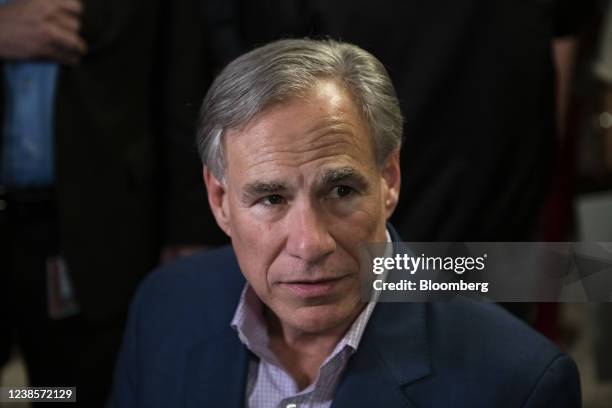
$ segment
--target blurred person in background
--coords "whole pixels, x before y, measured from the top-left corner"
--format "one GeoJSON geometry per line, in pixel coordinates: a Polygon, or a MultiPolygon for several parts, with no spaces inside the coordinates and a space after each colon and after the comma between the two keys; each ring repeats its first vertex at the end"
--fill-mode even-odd
{"type": "MultiPolygon", "coordinates": [[[[555,116],[558,151],[553,164],[551,181],[547,186],[538,232],[535,238],[541,241],[558,242],[572,240],[571,236],[574,230],[573,204],[574,194],[574,183],[576,175],[576,155],[579,133],[576,120],[580,115],[581,108],[575,96],[577,64],[585,41],[585,34],[596,16],[595,2],[591,0],[582,1],[572,0],[553,0],[552,4],[553,38],[551,43],[554,69],[555,90],[555,116]]],[[[569,347],[576,339],[576,328],[561,320],[562,306],[552,303],[540,303],[534,311],[534,325],[545,335],[562,347],[569,347]]]]}
{"type": "MultiPolygon", "coordinates": [[[[597,116],[601,132],[602,157],[610,181],[612,174],[612,2],[608,1],[606,12],[601,31],[599,49],[595,64],[595,74],[601,84],[601,109],[597,116]]],[[[598,377],[602,381],[612,381],[612,352],[610,348],[612,344],[612,303],[603,303],[597,306],[595,316],[596,327],[595,332],[595,358],[598,377]]],[[[608,192],[612,191],[612,185],[608,185],[608,192]]],[[[612,231],[609,231],[609,239],[612,240],[612,231]]]]}
{"type": "Polygon", "coordinates": [[[77,399],[83,407],[103,406],[106,397],[131,295],[142,276],[158,263],[219,240],[204,205],[197,175],[199,166],[189,122],[180,122],[189,115],[178,91],[184,88],[168,77],[173,71],[168,65],[176,36],[161,30],[177,17],[181,11],[157,1],[131,0],[0,0],[0,365],[6,362],[14,341],[20,346],[31,386],[77,386],[77,399]]]}
{"type": "Polygon", "coordinates": [[[599,123],[602,129],[603,135],[603,153],[604,161],[609,172],[612,173],[612,2],[608,1],[607,9],[601,33],[600,51],[596,62],[595,69],[596,76],[601,80],[602,90],[602,108],[599,117],[599,123]]]}

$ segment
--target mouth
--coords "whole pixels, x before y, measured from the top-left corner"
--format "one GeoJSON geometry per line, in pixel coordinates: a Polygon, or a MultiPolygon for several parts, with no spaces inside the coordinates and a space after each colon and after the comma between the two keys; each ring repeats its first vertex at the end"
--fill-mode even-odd
{"type": "Polygon", "coordinates": [[[331,294],[336,291],[338,287],[348,276],[340,276],[342,277],[308,280],[298,280],[283,282],[281,284],[295,295],[304,298],[319,297],[331,294]]]}

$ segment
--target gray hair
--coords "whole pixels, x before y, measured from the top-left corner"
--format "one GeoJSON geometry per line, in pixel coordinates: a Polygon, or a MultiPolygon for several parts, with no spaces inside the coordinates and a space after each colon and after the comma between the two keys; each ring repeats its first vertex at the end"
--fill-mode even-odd
{"type": "Polygon", "coordinates": [[[317,41],[308,39],[289,39],[276,41],[255,49],[233,60],[216,78],[208,91],[201,107],[197,137],[198,148],[202,161],[219,181],[224,179],[226,165],[222,137],[226,130],[239,128],[248,124],[255,116],[271,106],[305,94],[323,79],[337,80],[347,88],[365,118],[374,139],[376,162],[381,167],[392,151],[401,148],[403,121],[395,91],[385,68],[373,55],[354,45],[330,40],[317,41]]]}

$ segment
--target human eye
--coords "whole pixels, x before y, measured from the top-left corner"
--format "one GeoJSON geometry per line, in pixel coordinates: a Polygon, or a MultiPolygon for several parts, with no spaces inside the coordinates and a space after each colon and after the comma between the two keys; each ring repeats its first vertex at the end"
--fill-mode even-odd
{"type": "Polygon", "coordinates": [[[272,194],[264,197],[258,200],[258,203],[268,207],[277,206],[284,204],[287,200],[282,196],[278,194],[272,194]]]}
{"type": "Polygon", "coordinates": [[[356,193],[355,189],[349,186],[344,185],[340,185],[332,188],[330,195],[331,198],[338,198],[336,199],[348,198],[352,196],[356,193]]]}

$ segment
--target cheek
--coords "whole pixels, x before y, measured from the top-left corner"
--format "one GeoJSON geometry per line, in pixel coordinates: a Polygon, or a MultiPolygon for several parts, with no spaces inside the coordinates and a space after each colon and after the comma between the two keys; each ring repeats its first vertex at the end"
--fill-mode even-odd
{"type": "Polygon", "coordinates": [[[330,233],[334,238],[338,246],[337,254],[335,258],[336,263],[340,263],[342,267],[359,274],[360,266],[364,244],[375,242],[384,242],[386,239],[386,226],[383,218],[380,214],[382,207],[373,200],[371,200],[365,205],[361,205],[360,211],[355,211],[349,216],[336,220],[330,224],[330,233]]]}
{"type": "Polygon", "coordinates": [[[257,292],[265,291],[268,285],[268,276],[271,266],[278,254],[280,248],[282,248],[282,234],[278,234],[271,224],[259,222],[250,215],[247,211],[239,210],[233,212],[231,217],[232,231],[232,245],[236,254],[241,269],[247,280],[255,287],[257,292]]]}
{"type": "Polygon", "coordinates": [[[377,240],[381,227],[384,231],[385,226],[383,214],[383,208],[378,197],[365,197],[356,209],[345,217],[338,218],[331,223],[330,231],[335,235],[339,241],[352,244],[352,248],[365,242],[377,240]]]}
{"type": "Polygon", "coordinates": [[[265,228],[262,224],[250,217],[247,211],[241,210],[232,210],[231,222],[233,234],[234,235],[233,239],[238,244],[244,243],[245,246],[250,246],[257,245],[257,241],[255,238],[262,233],[265,228]]]}

